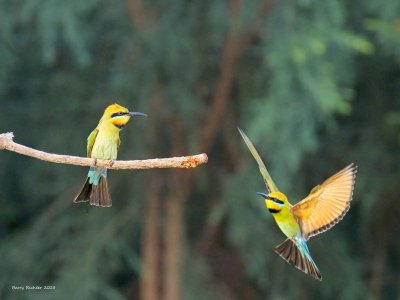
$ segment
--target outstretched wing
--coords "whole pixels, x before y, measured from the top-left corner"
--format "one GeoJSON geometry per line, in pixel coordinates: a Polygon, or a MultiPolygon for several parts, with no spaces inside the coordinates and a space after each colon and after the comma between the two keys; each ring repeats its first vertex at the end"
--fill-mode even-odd
{"type": "Polygon", "coordinates": [[[302,233],[305,238],[309,238],[325,231],[331,228],[341,220],[350,208],[350,202],[352,199],[353,192],[357,167],[353,164],[350,165],[333,175],[320,185],[315,187],[306,198],[291,208],[291,211],[298,220],[301,227],[302,233]]]}
{"type": "Polygon", "coordinates": [[[253,156],[257,162],[261,173],[264,179],[268,193],[279,191],[268,172],[266,167],[261,158],[259,154],[250,140],[244,132],[239,128],[238,129],[242,137],[253,156]]]}
{"type": "Polygon", "coordinates": [[[90,159],[91,155],[92,149],[96,139],[98,133],[98,129],[96,127],[90,134],[87,139],[87,157],[89,157],[90,159]]]}

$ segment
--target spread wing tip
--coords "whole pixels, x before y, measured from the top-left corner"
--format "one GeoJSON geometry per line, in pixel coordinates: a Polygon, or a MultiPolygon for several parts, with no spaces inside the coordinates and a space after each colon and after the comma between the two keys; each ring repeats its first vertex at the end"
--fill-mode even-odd
{"type": "Polygon", "coordinates": [[[304,233],[307,237],[307,239],[323,232],[329,229],[342,220],[350,208],[350,202],[352,201],[355,184],[355,180],[358,166],[352,163],[347,166],[326,180],[318,189],[315,193],[311,192],[309,196],[302,201],[295,205],[292,209],[294,213],[301,221],[304,233]],[[347,188],[346,197],[340,187],[344,184],[347,188]],[[308,211],[308,213],[304,215],[303,210],[308,211]],[[339,210],[337,209],[339,204],[339,210]]]}
{"type": "Polygon", "coordinates": [[[356,164],[352,163],[345,168],[346,169],[351,172],[352,178],[352,188],[350,196],[350,198],[349,202],[352,201],[355,185],[355,181],[358,170],[358,166],[356,164]]]}

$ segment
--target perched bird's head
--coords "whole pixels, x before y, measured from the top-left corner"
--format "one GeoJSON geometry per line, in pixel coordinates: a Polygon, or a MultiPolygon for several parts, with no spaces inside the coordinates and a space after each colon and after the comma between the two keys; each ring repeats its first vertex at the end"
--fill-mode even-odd
{"type": "Polygon", "coordinates": [[[113,125],[119,129],[121,129],[128,123],[132,116],[147,116],[146,114],[138,112],[131,112],[126,108],[120,105],[115,103],[115,104],[110,105],[106,108],[102,117],[100,121],[100,123],[105,122],[107,122],[113,125]]]}
{"type": "Polygon", "coordinates": [[[283,193],[279,192],[272,192],[268,194],[268,195],[264,193],[257,193],[260,195],[265,199],[265,203],[268,209],[271,213],[276,213],[278,212],[287,204],[288,200],[286,196],[283,193]]]}

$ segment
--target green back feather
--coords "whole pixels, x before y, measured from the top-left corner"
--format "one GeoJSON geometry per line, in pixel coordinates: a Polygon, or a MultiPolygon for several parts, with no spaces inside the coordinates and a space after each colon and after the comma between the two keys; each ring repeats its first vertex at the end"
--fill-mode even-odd
{"type": "Polygon", "coordinates": [[[99,130],[96,127],[90,134],[87,139],[87,155],[90,159],[92,150],[94,144],[99,130]]]}

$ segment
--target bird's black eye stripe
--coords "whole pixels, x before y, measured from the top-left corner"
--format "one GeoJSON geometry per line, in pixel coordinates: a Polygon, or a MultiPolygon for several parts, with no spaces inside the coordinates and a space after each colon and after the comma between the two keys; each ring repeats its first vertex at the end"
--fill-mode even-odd
{"type": "Polygon", "coordinates": [[[125,115],[126,113],[120,111],[120,112],[113,113],[111,116],[111,118],[113,118],[119,116],[125,115]]]}
{"type": "Polygon", "coordinates": [[[284,203],[284,202],[278,199],[273,197],[269,197],[270,200],[272,201],[283,205],[284,203]]]}

